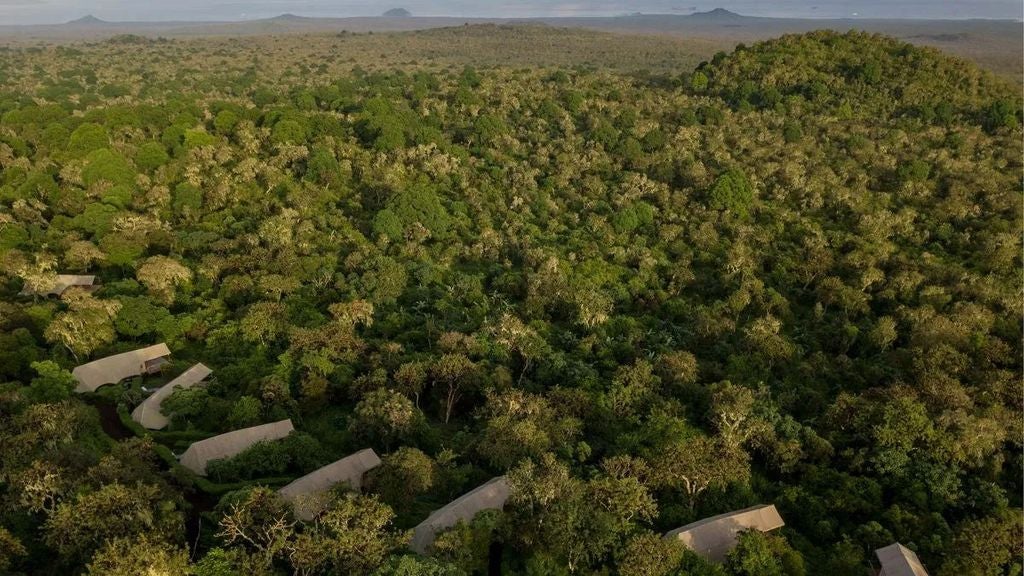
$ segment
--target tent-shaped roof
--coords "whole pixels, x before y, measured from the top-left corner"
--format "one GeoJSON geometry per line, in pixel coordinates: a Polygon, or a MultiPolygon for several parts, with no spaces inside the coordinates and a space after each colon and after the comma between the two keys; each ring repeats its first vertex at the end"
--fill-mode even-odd
{"type": "Polygon", "coordinates": [[[75,287],[80,287],[89,288],[94,286],[96,278],[94,275],[74,275],[62,274],[56,276],[56,280],[54,285],[50,290],[42,291],[35,291],[26,286],[20,294],[25,295],[52,296],[61,296],[68,288],[75,287]]]}
{"type": "Polygon", "coordinates": [[[382,461],[372,449],[364,449],[321,468],[295,480],[282,488],[277,492],[292,504],[296,517],[304,521],[312,520],[323,507],[323,497],[334,485],[344,482],[356,490],[360,489],[364,473],[380,465],[382,461]]]}
{"type": "Polygon", "coordinates": [[[77,392],[92,392],[101,386],[107,384],[114,384],[130,377],[137,376],[149,371],[147,364],[155,360],[168,357],[171,353],[166,344],[161,343],[156,345],[99,359],[82,365],[75,368],[72,373],[79,383],[75,390],[77,392]]]}
{"type": "Polygon", "coordinates": [[[475,489],[458,498],[444,507],[435,511],[425,520],[414,528],[414,532],[410,545],[411,549],[421,554],[426,552],[438,533],[457,524],[460,520],[471,521],[478,512],[489,509],[501,509],[509,495],[510,489],[505,476],[500,476],[492,479],[475,489]]]}
{"type": "Polygon", "coordinates": [[[136,407],[132,414],[132,419],[148,429],[158,430],[167,426],[169,422],[168,418],[161,412],[161,403],[178,388],[187,389],[202,381],[212,373],[211,369],[201,363],[197,363],[167,384],[152,393],[149,397],[136,407]]]}
{"type": "Polygon", "coordinates": [[[890,545],[876,550],[875,553],[881,565],[879,576],[929,576],[915,553],[898,543],[890,545]]]}
{"type": "Polygon", "coordinates": [[[256,426],[226,433],[193,443],[180,457],[180,463],[187,468],[199,475],[205,475],[207,465],[210,461],[230,457],[238,454],[260,441],[268,441],[280,439],[289,435],[294,429],[290,419],[256,426]]]}
{"type": "Polygon", "coordinates": [[[707,518],[666,533],[665,538],[676,538],[686,546],[701,555],[711,560],[722,561],[728,552],[735,546],[738,533],[752,528],[764,532],[782,527],[784,523],[774,505],[758,505],[752,507],[707,518]]]}

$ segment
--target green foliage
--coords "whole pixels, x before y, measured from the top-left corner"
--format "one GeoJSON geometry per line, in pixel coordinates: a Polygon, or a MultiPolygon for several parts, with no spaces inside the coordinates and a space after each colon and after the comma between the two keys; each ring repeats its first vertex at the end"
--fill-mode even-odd
{"type": "MultiPolygon", "coordinates": [[[[100,248],[106,255],[107,262],[116,266],[128,266],[136,262],[143,254],[146,248],[145,238],[135,234],[106,234],[100,241],[100,248]]],[[[117,211],[102,215],[106,217],[112,217],[117,211]]]]}
{"type": "Polygon", "coordinates": [[[927,162],[920,159],[915,159],[908,162],[901,164],[897,171],[897,177],[902,182],[921,182],[927,180],[931,172],[931,167],[927,162]]]}
{"type": "Polygon", "coordinates": [[[118,333],[133,339],[144,335],[157,333],[172,316],[166,308],[153,304],[149,298],[143,297],[126,297],[119,299],[121,305],[114,320],[114,326],[118,333]]]}
{"type": "Polygon", "coordinates": [[[274,125],[271,137],[272,141],[278,144],[300,144],[304,142],[306,137],[306,131],[304,126],[296,120],[283,120],[274,125]]]}
{"type": "Polygon", "coordinates": [[[220,548],[215,548],[211,550],[197,562],[190,567],[194,576],[236,576],[238,573],[237,567],[239,563],[237,551],[233,553],[220,548]]]}
{"type": "Polygon", "coordinates": [[[105,543],[117,538],[126,538],[154,532],[172,535],[181,532],[182,518],[173,505],[167,505],[162,501],[159,489],[155,486],[140,484],[130,486],[114,483],[104,486],[93,492],[80,494],[59,504],[46,522],[44,538],[47,544],[69,557],[87,558],[105,543]]]}
{"type": "Polygon", "coordinates": [[[1021,135],[1019,90],[967,64],[890,39],[853,32],[792,35],[723,53],[693,71],[695,56],[671,41],[525,26],[470,26],[414,33],[151,40],[128,38],[49,49],[13,44],[0,52],[0,461],[0,563],[22,573],[385,574],[467,575],[491,569],[530,575],[860,574],[876,548],[898,540],[915,549],[932,574],[1009,574],[1020,572],[1020,406],[1021,135]],[[657,533],[756,502],[776,502],[787,523],[782,533],[745,535],[726,564],[708,563],[657,533]],[[301,524],[273,489],[319,466],[371,446],[385,462],[363,478],[363,496],[337,495],[326,516],[301,524]],[[505,508],[459,525],[434,544],[442,562],[405,555],[403,531],[446,503],[502,473],[513,489],[505,508]],[[210,478],[195,477],[174,459],[197,439],[288,417],[301,432],[210,465],[210,478]],[[70,367],[160,341],[174,350],[169,368],[84,395],[75,394],[70,367]],[[129,417],[143,393],[198,361],[215,370],[208,384],[171,393],[160,408],[171,421],[166,430],[145,431],[129,417]],[[16,293],[57,273],[97,274],[102,285],[49,298],[16,293]],[[182,567],[184,501],[190,528],[203,524],[182,567]],[[238,490],[211,511],[207,499],[238,490]]]}
{"type": "Polygon", "coordinates": [[[404,554],[403,556],[393,557],[373,572],[371,576],[466,576],[465,572],[452,565],[443,563],[433,558],[421,558],[404,554]]]}
{"type": "Polygon", "coordinates": [[[142,574],[158,574],[168,576],[184,576],[190,574],[187,551],[183,548],[171,545],[146,535],[142,535],[135,539],[120,539],[108,540],[105,546],[93,557],[88,566],[88,576],[136,576],[142,574]]]}
{"type": "Polygon", "coordinates": [[[371,473],[368,480],[374,491],[380,495],[384,501],[396,509],[407,508],[417,496],[431,491],[439,481],[440,471],[436,462],[417,448],[402,447],[384,458],[382,465],[371,473]]]}
{"type": "Polygon", "coordinates": [[[459,522],[453,527],[436,536],[430,553],[443,562],[456,566],[466,574],[482,574],[488,571],[489,551],[497,530],[501,522],[501,513],[492,509],[476,514],[470,522],[459,522]]]}
{"type": "Polygon", "coordinates": [[[266,442],[259,442],[242,452],[230,458],[210,461],[207,465],[207,476],[219,482],[227,482],[260,478],[281,476],[287,473],[295,473],[299,475],[310,472],[323,463],[322,447],[315,439],[307,434],[296,432],[281,440],[266,442]]]}
{"type": "Polygon", "coordinates": [[[164,147],[161,143],[153,142],[148,142],[139,147],[135,157],[135,162],[138,167],[146,171],[152,171],[167,163],[169,157],[164,147]]]}
{"type": "Polygon", "coordinates": [[[728,57],[718,58],[703,70],[710,78],[710,90],[737,106],[742,102],[764,108],[773,108],[779,101],[804,102],[826,114],[834,114],[845,106],[851,114],[884,118],[903,116],[925,107],[937,108],[940,103],[962,114],[971,122],[984,123],[991,129],[1005,121],[1012,123],[1020,109],[1019,99],[1000,99],[998,83],[987,82],[982,72],[964,62],[943,57],[936,49],[913,48],[899,41],[856,31],[845,32],[818,31],[801,35],[788,35],[735,52],[728,57]],[[776,74],[781,66],[797,73],[776,74]],[[986,114],[983,109],[1000,109],[993,115],[986,114]],[[967,87],[978,85],[980,92],[967,87]]]}
{"type": "Polygon", "coordinates": [[[729,571],[737,576],[803,576],[805,573],[803,561],[799,554],[790,548],[783,538],[774,534],[767,534],[754,530],[742,532],[738,537],[736,546],[727,555],[726,566],[729,571]]]}
{"type": "Polygon", "coordinates": [[[477,451],[497,469],[507,469],[525,458],[538,458],[547,452],[571,446],[579,431],[580,422],[570,416],[559,414],[544,398],[515,391],[490,394],[482,412],[486,419],[486,426],[480,436],[477,451]]]}
{"type": "Polygon", "coordinates": [[[201,210],[203,201],[203,193],[201,189],[186,182],[182,182],[176,186],[172,195],[172,203],[175,213],[185,216],[196,214],[201,210]]]}
{"type": "Polygon", "coordinates": [[[754,203],[754,189],[748,178],[741,170],[734,168],[725,172],[716,179],[708,195],[709,207],[719,210],[724,210],[744,218],[749,216],[754,203]]]}
{"type": "Polygon", "coordinates": [[[57,403],[70,397],[78,383],[72,374],[51,360],[32,362],[31,367],[37,372],[38,376],[33,378],[26,393],[27,399],[34,403],[57,403]]]}
{"type": "Polygon", "coordinates": [[[955,574],[967,576],[986,576],[1000,574],[1020,574],[1023,568],[1021,559],[1024,549],[1019,536],[1022,528],[1022,515],[1020,509],[1007,509],[994,516],[976,520],[965,521],[959,527],[952,543],[953,556],[943,564],[939,572],[940,576],[951,576],[955,574]]]}
{"type": "Polygon", "coordinates": [[[391,525],[394,515],[392,510],[372,496],[363,496],[349,493],[335,498],[317,518],[311,528],[298,535],[294,542],[291,563],[297,570],[316,571],[330,569],[349,574],[368,574],[379,566],[389,554],[403,546],[407,540],[407,535],[394,530],[391,525]]]}
{"type": "Polygon", "coordinates": [[[798,122],[791,121],[787,121],[783,129],[783,136],[785,141],[790,144],[795,143],[801,140],[803,136],[802,128],[798,122]]]}
{"type": "Polygon", "coordinates": [[[701,71],[695,71],[690,78],[690,89],[696,92],[702,92],[706,90],[709,84],[709,80],[706,74],[701,71]]]}
{"type": "Polygon", "coordinates": [[[631,538],[626,544],[616,561],[619,574],[623,576],[642,576],[678,574],[677,569],[681,563],[685,548],[678,540],[665,538],[658,534],[642,533],[631,538]]]}
{"type": "Polygon", "coordinates": [[[0,570],[7,571],[15,562],[17,558],[25,556],[27,552],[24,546],[19,539],[12,534],[7,528],[0,527],[0,570]]]}
{"type": "Polygon", "coordinates": [[[391,210],[386,208],[377,212],[372,221],[372,228],[376,237],[385,237],[393,241],[402,239],[404,230],[403,221],[391,210]]]}
{"type": "Polygon", "coordinates": [[[108,148],[110,140],[107,129],[99,124],[87,122],[80,125],[70,134],[67,147],[69,152],[73,154],[83,156],[98,150],[108,148]]]}
{"type": "Polygon", "coordinates": [[[235,428],[243,428],[255,425],[259,420],[262,409],[262,405],[259,400],[251,396],[241,396],[232,407],[228,417],[228,424],[235,428]]]}
{"type": "Polygon", "coordinates": [[[641,201],[622,210],[617,212],[614,217],[612,223],[617,233],[632,233],[638,229],[652,225],[655,217],[655,210],[653,206],[641,201]]]}
{"type": "Polygon", "coordinates": [[[372,145],[375,149],[385,151],[397,150],[407,144],[406,127],[403,117],[402,110],[395,108],[392,103],[380,96],[369,100],[364,104],[356,128],[364,142],[372,145]]]}
{"type": "Polygon", "coordinates": [[[204,130],[200,129],[189,129],[184,131],[183,142],[186,149],[192,149],[207,146],[214,146],[218,141],[214,135],[208,133],[204,130]]]}
{"type": "Polygon", "coordinates": [[[200,563],[202,574],[220,574],[232,568],[245,573],[257,570],[265,571],[276,561],[289,565],[295,573],[312,574],[335,570],[345,574],[368,575],[383,564],[384,559],[404,545],[409,535],[394,530],[391,524],[394,517],[393,511],[374,497],[349,493],[332,495],[325,508],[314,521],[298,530],[293,522],[288,521],[288,505],[268,488],[254,488],[225,495],[218,507],[223,512],[218,535],[231,550],[214,549],[212,559],[200,563]]]}
{"type": "Polygon", "coordinates": [[[86,158],[86,166],[82,173],[85,184],[90,186],[99,181],[104,181],[117,185],[130,186],[134,185],[136,173],[124,158],[109,149],[104,148],[90,152],[86,158]]]}
{"type": "Polygon", "coordinates": [[[214,127],[219,134],[224,135],[230,135],[238,123],[239,121],[237,114],[230,110],[223,110],[218,113],[214,119],[214,127]]]}
{"type": "Polygon", "coordinates": [[[334,184],[341,181],[341,167],[331,150],[320,146],[315,146],[311,151],[310,155],[307,161],[306,178],[314,182],[324,185],[334,184]]]}
{"type": "MultiPolygon", "coordinates": [[[[450,221],[450,217],[435,190],[422,179],[395,193],[388,199],[387,208],[396,217],[404,232],[414,225],[419,225],[425,228],[435,237],[441,239],[446,238],[450,221]]],[[[389,236],[392,231],[388,230],[389,236]]]]}
{"type": "Polygon", "coordinates": [[[387,447],[396,442],[410,440],[422,424],[422,415],[408,399],[401,395],[385,389],[379,389],[369,393],[356,405],[348,430],[356,437],[371,444],[387,447]]]}
{"type": "Polygon", "coordinates": [[[1019,104],[1007,99],[1001,99],[995,101],[986,108],[984,112],[984,125],[988,130],[993,131],[1003,128],[1008,129],[1012,129],[1017,128],[1020,123],[1020,116],[1021,112],[1019,104]]]}

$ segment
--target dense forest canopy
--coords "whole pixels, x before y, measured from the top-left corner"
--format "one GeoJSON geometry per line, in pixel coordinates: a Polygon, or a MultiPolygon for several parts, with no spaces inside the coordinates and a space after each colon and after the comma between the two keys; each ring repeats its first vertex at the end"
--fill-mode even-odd
{"type": "Polygon", "coordinates": [[[0,572],[32,574],[344,574],[465,576],[500,571],[509,574],[731,575],[870,574],[874,550],[897,540],[915,551],[934,575],[1002,576],[1021,573],[1022,411],[1021,376],[1021,98],[1017,89],[963,62],[876,35],[815,32],[738,48],[693,68],[629,73],[569,66],[374,66],[372,53],[355,62],[288,60],[289,42],[302,55],[301,38],[215,43],[118,37],[102,43],[0,50],[0,572]],[[775,504],[787,524],[780,532],[744,534],[724,564],[709,563],[660,534],[695,520],[764,502],[775,504]],[[383,457],[358,493],[338,489],[315,521],[298,522],[274,488],[368,446],[383,457]],[[507,504],[439,536],[427,557],[408,552],[409,529],[453,498],[503,473],[512,489],[507,504]],[[160,373],[77,395],[71,369],[84,362],[163,341],[173,354],[160,373]],[[297,432],[210,464],[203,479],[174,460],[193,442],[227,431],[291,418],[297,432]],[[146,432],[128,416],[150,391],[199,361],[214,370],[209,384],[176,391],[162,405],[171,425],[146,432]],[[51,289],[56,274],[96,274],[99,290],[68,289],[59,299],[18,294],[51,289]]]}

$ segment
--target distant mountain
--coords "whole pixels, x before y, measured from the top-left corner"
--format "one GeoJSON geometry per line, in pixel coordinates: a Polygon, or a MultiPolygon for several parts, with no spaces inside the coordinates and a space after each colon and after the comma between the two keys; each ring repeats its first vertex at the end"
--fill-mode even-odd
{"type": "Polygon", "coordinates": [[[315,18],[305,17],[289,13],[285,13],[267,20],[274,22],[302,22],[315,21],[319,19],[315,18]]]}
{"type": "Polygon", "coordinates": [[[389,10],[388,10],[381,15],[384,17],[402,17],[404,18],[412,16],[411,12],[404,8],[394,8],[389,10]]]}
{"type": "Polygon", "coordinates": [[[716,8],[712,10],[704,12],[696,12],[689,15],[689,18],[708,20],[737,20],[747,18],[744,16],[723,8],[716,8]]]}
{"type": "Polygon", "coordinates": [[[106,25],[110,23],[94,16],[90,14],[78,19],[70,21],[66,24],[77,25],[106,25]]]}

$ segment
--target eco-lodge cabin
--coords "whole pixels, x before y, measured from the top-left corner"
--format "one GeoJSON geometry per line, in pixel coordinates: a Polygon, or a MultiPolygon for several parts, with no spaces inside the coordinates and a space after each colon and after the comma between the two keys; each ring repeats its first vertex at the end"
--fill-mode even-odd
{"type": "Polygon", "coordinates": [[[336,485],[344,483],[354,490],[360,490],[364,473],[381,465],[381,460],[373,449],[364,449],[314,471],[293,481],[279,490],[278,494],[292,504],[295,516],[302,521],[310,521],[324,508],[327,493],[336,485]]]}
{"type": "Polygon", "coordinates": [[[505,476],[500,476],[492,479],[482,485],[458,498],[442,508],[431,513],[429,517],[414,528],[414,532],[409,547],[414,551],[421,554],[425,553],[432,544],[438,533],[455,525],[460,521],[470,522],[479,511],[502,508],[510,493],[510,489],[505,476]]]}
{"type": "Polygon", "coordinates": [[[890,545],[876,550],[875,553],[881,567],[877,576],[928,576],[927,572],[915,553],[897,542],[890,545]]]}
{"type": "Polygon", "coordinates": [[[177,377],[154,392],[133,410],[131,417],[134,421],[146,428],[152,430],[159,430],[164,428],[169,424],[169,420],[163,413],[161,409],[162,402],[171,395],[177,389],[186,389],[204,381],[213,371],[202,363],[194,365],[177,377]]]}
{"type": "Polygon", "coordinates": [[[193,443],[178,459],[182,465],[200,476],[205,476],[208,462],[215,460],[232,457],[244,451],[259,442],[277,440],[287,437],[294,429],[291,419],[287,419],[276,422],[265,424],[229,432],[193,443]]]}
{"type": "Polygon", "coordinates": [[[735,547],[739,533],[748,530],[755,530],[766,532],[783,527],[784,523],[774,505],[758,505],[749,508],[726,513],[703,519],[666,533],[665,537],[678,539],[681,543],[703,557],[716,562],[722,562],[730,550],[735,547]]]}
{"type": "Polygon", "coordinates": [[[37,296],[58,297],[62,296],[64,292],[70,288],[75,287],[90,291],[93,291],[99,288],[94,275],[74,275],[62,274],[56,276],[56,281],[52,288],[45,290],[34,290],[30,286],[26,285],[20,293],[22,295],[37,296]]]}
{"type": "Polygon", "coordinates": [[[115,384],[127,378],[159,372],[161,368],[169,359],[170,351],[166,344],[162,343],[156,345],[99,359],[76,367],[72,372],[73,376],[79,381],[75,391],[80,393],[93,392],[100,387],[107,384],[115,384]]]}

